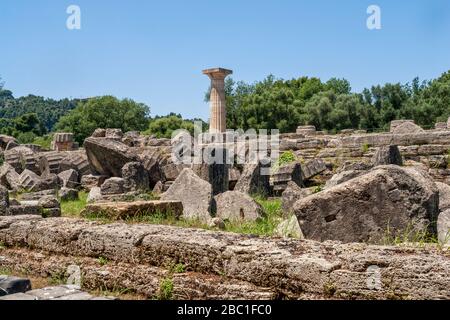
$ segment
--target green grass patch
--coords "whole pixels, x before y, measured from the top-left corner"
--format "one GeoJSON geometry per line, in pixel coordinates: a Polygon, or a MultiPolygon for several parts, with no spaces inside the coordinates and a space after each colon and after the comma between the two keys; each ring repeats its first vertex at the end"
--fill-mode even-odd
{"type": "Polygon", "coordinates": [[[51,143],[53,139],[53,134],[49,134],[49,135],[40,136],[35,138],[34,137],[33,144],[41,146],[44,149],[50,150],[51,148],[51,143]]]}
{"type": "Polygon", "coordinates": [[[367,143],[365,143],[361,146],[361,150],[363,153],[367,153],[369,151],[370,147],[371,146],[367,143]]]}
{"type": "Polygon", "coordinates": [[[85,192],[80,192],[79,194],[79,198],[78,200],[68,201],[62,201],[61,204],[61,211],[63,216],[68,217],[78,217],[80,216],[80,212],[86,207],[88,194],[85,192]]]}
{"type": "Polygon", "coordinates": [[[173,296],[173,291],[174,287],[173,280],[172,278],[166,278],[161,281],[158,295],[157,299],[160,300],[172,300],[173,296]]]}
{"type": "Polygon", "coordinates": [[[108,259],[104,257],[100,256],[98,259],[98,264],[99,262],[100,266],[104,266],[108,264],[108,259]]]}
{"type": "Polygon", "coordinates": [[[290,150],[283,152],[277,160],[277,161],[274,162],[271,169],[272,169],[272,172],[276,173],[279,169],[281,167],[290,163],[297,161],[298,159],[294,152],[290,150]]]}
{"type": "Polygon", "coordinates": [[[272,236],[275,229],[281,220],[282,214],[281,203],[281,199],[269,200],[264,198],[260,196],[255,196],[254,199],[262,206],[263,210],[263,217],[255,222],[244,222],[226,221],[225,224],[226,228],[225,231],[226,231],[244,234],[248,234],[264,236],[272,236]]]}
{"type": "Polygon", "coordinates": [[[1,267],[0,265],[0,275],[4,275],[8,276],[12,275],[12,269],[8,267],[1,267]]]}
{"type": "Polygon", "coordinates": [[[439,240],[436,235],[432,234],[427,230],[419,230],[415,229],[413,223],[409,223],[404,230],[399,231],[397,230],[392,230],[389,223],[385,231],[385,234],[381,242],[382,245],[394,245],[394,246],[403,244],[412,243],[417,246],[424,246],[428,244],[435,244],[440,246],[439,240]]]}
{"type": "MultiPolygon", "coordinates": [[[[273,235],[275,229],[282,217],[281,203],[281,199],[269,200],[260,195],[257,195],[253,198],[263,207],[263,217],[257,221],[253,222],[231,221],[225,221],[225,231],[245,234],[249,234],[265,236],[269,236],[273,235]]],[[[150,214],[143,214],[123,219],[124,222],[130,224],[139,224],[143,223],[147,224],[164,225],[189,228],[211,229],[207,224],[199,220],[186,220],[182,218],[178,218],[173,214],[169,212],[158,212],[150,214]]],[[[66,217],[80,218],[80,212],[86,207],[87,201],[87,193],[80,192],[78,200],[72,201],[65,201],[61,203],[62,215],[66,217]]],[[[105,214],[100,213],[90,213],[83,217],[88,220],[107,224],[112,222],[118,222],[105,214]]]]}

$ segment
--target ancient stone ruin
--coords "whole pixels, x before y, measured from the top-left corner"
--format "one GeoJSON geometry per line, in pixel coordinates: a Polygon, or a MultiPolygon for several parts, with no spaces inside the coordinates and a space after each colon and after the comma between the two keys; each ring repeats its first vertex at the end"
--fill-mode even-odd
{"type": "MultiPolygon", "coordinates": [[[[450,299],[450,260],[447,249],[450,242],[450,128],[440,122],[434,130],[424,130],[409,120],[392,122],[390,132],[376,133],[348,130],[332,135],[317,131],[313,126],[299,126],[296,132],[280,135],[279,152],[289,152],[296,157],[288,163],[263,162],[179,164],[171,157],[178,139],[161,139],[111,128],[98,128],[78,149],[70,133],[56,134],[50,151],[21,145],[12,137],[0,136],[0,268],[11,271],[28,270],[30,276],[64,274],[70,277],[70,268],[77,265],[84,281],[79,288],[61,286],[32,290],[27,279],[0,277],[0,299],[43,299],[43,291],[55,299],[96,299],[89,291],[100,287],[126,289],[147,298],[202,299],[450,299]],[[256,225],[274,229],[270,235],[261,237],[231,232],[226,228],[230,226],[256,225]],[[258,197],[280,204],[281,216],[274,220],[258,201],[258,197]],[[377,268],[381,283],[376,287],[367,286],[368,271],[377,268]],[[64,205],[87,201],[75,216],[64,213],[64,205]],[[170,297],[161,297],[161,286],[169,278],[172,286],[170,297]]],[[[219,68],[203,71],[212,79],[211,100],[211,134],[226,134],[223,80],[232,71],[219,68]]],[[[230,144],[214,141],[199,146],[211,159],[223,150],[222,159],[229,157],[230,144]]],[[[245,156],[252,152],[248,143],[243,146],[245,156]]]]}

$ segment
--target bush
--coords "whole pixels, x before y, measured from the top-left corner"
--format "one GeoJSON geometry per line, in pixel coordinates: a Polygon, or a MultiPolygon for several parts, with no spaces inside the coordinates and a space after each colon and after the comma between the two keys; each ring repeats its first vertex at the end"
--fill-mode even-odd
{"type": "Polygon", "coordinates": [[[98,128],[116,128],[120,129],[124,132],[131,131],[142,131],[147,129],[149,109],[145,104],[138,103],[130,99],[126,99],[120,100],[112,96],[102,96],[104,97],[93,98],[80,102],[77,107],[68,114],[60,119],[56,126],[57,130],[74,133],[75,140],[81,144],[98,128]]]}

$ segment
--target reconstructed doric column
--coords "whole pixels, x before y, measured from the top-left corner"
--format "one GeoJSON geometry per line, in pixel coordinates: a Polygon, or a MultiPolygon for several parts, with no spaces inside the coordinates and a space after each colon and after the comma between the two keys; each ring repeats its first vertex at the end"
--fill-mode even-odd
{"type": "Polygon", "coordinates": [[[225,85],[225,79],[229,74],[233,74],[231,70],[220,68],[215,68],[213,69],[208,69],[203,71],[203,75],[204,74],[208,75],[211,80],[210,103],[211,107],[210,124],[210,133],[219,133],[226,132],[226,108],[225,85]]]}

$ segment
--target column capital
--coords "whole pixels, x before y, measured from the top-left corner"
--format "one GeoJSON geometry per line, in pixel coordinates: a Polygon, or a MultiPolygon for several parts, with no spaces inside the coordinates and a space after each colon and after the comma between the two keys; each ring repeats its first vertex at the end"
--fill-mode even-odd
{"type": "Polygon", "coordinates": [[[203,70],[203,74],[208,75],[211,80],[222,80],[224,79],[229,75],[233,73],[233,71],[231,70],[226,69],[222,68],[213,68],[209,69],[203,70]]]}

